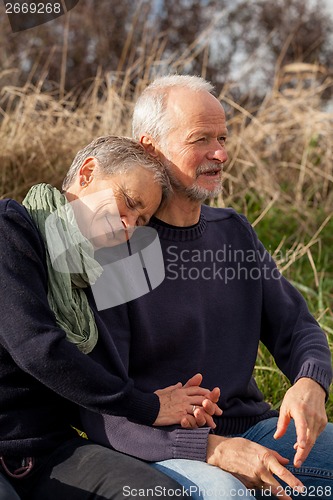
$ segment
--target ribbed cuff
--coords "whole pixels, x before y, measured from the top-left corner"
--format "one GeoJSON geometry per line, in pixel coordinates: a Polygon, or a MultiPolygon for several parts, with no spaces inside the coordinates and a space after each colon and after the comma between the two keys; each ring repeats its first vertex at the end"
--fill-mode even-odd
{"type": "Polygon", "coordinates": [[[318,384],[322,386],[326,393],[326,400],[329,395],[329,389],[331,381],[331,376],[322,368],[317,366],[311,362],[305,362],[296,378],[295,377],[294,383],[301,378],[305,377],[310,378],[317,382],[318,384]]]}
{"type": "Polygon", "coordinates": [[[202,461],[205,462],[207,453],[208,436],[211,428],[205,427],[193,430],[177,429],[176,439],[173,448],[173,458],[179,458],[202,461]]]}

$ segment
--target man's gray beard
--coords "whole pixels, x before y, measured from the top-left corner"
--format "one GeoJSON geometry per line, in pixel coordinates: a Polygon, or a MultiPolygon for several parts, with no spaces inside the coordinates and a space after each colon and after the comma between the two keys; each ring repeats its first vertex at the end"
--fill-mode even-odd
{"type": "Polygon", "coordinates": [[[190,187],[185,188],[185,192],[188,198],[192,201],[204,202],[207,199],[212,199],[217,197],[222,191],[222,183],[219,187],[218,185],[214,190],[209,190],[195,185],[190,187]]]}
{"type": "Polygon", "coordinates": [[[199,202],[203,202],[207,199],[211,199],[215,198],[221,194],[223,190],[222,183],[213,190],[209,190],[205,188],[201,187],[197,185],[193,185],[188,187],[183,186],[170,170],[171,169],[167,169],[170,181],[173,188],[176,192],[184,193],[189,200],[199,202]]]}

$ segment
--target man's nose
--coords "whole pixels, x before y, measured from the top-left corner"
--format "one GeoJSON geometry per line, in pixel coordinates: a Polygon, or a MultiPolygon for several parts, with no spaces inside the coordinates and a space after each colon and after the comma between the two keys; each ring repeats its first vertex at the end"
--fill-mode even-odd
{"type": "Polygon", "coordinates": [[[208,160],[215,160],[219,162],[224,163],[228,160],[228,155],[226,150],[225,145],[220,144],[218,143],[215,147],[210,150],[207,156],[208,160]]]}
{"type": "Polygon", "coordinates": [[[222,163],[226,162],[228,158],[228,154],[225,147],[225,142],[221,143],[221,142],[217,140],[213,140],[215,141],[211,144],[211,146],[207,155],[208,160],[215,160],[221,163],[222,163]]]}

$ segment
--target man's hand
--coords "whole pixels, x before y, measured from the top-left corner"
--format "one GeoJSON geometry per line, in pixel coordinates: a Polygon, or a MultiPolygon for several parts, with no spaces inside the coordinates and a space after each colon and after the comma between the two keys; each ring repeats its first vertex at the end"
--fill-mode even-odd
{"type": "MultiPolygon", "coordinates": [[[[202,374],[195,374],[183,387],[180,382],[175,385],[155,391],[160,400],[160,411],[156,420],[153,425],[160,426],[176,424],[180,424],[184,418],[188,419],[189,417],[195,420],[197,418],[192,415],[194,406],[199,408],[193,413],[198,413],[198,421],[204,425],[207,421],[216,427],[211,415],[215,414],[220,415],[222,412],[213,400],[217,398],[217,390],[212,391],[198,386],[202,383],[202,374]]],[[[184,420],[185,428],[192,428],[198,427],[198,423],[192,421],[188,423],[184,420]]]]}
{"type": "Polygon", "coordinates": [[[285,482],[291,489],[300,493],[304,486],[292,473],[284,467],[289,461],[276,452],[246,439],[237,437],[227,438],[211,434],[208,436],[207,459],[207,463],[220,467],[222,469],[231,473],[241,481],[247,488],[268,490],[279,498],[286,500],[291,500],[290,496],[286,494],[283,488],[274,476],[285,482]]]}
{"type": "Polygon", "coordinates": [[[325,391],[318,383],[309,378],[300,378],[286,393],[280,409],[280,413],[274,438],[277,439],[283,436],[286,431],[291,419],[293,419],[296,427],[297,440],[294,446],[295,452],[294,463],[294,467],[300,467],[307,457],[317,438],[326,426],[328,420],[325,409],[325,391]]]}

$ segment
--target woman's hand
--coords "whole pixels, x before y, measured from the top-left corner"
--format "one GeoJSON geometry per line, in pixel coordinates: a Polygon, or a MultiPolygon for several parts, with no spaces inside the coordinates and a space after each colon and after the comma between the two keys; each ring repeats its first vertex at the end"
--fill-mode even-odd
{"type": "Polygon", "coordinates": [[[177,424],[181,423],[184,428],[195,428],[202,425],[208,425],[214,428],[215,424],[211,415],[221,415],[222,411],[216,404],[219,397],[219,391],[216,387],[213,391],[200,387],[202,380],[202,374],[196,374],[183,386],[180,382],[174,385],[155,391],[160,400],[160,411],[156,420],[153,425],[158,426],[177,424]]]}
{"type": "MultiPolygon", "coordinates": [[[[220,397],[220,390],[217,386],[211,391],[209,391],[203,401],[201,406],[197,405],[193,405],[196,407],[192,407],[192,412],[188,414],[181,420],[181,424],[183,428],[194,428],[201,427],[206,425],[214,429],[216,425],[213,419],[213,415],[220,416],[222,413],[222,411],[217,404],[220,397]]],[[[196,385],[200,385],[202,382],[202,374],[197,374],[187,381],[184,387],[188,387],[196,385]]]]}
{"type": "Polygon", "coordinates": [[[289,461],[273,450],[272,450],[246,439],[234,437],[226,438],[210,434],[208,437],[207,458],[207,463],[217,466],[226,471],[231,473],[241,481],[247,488],[268,491],[279,498],[286,500],[291,500],[290,494],[293,490],[299,494],[303,490],[304,486],[285,466],[289,461]],[[283,481],[288,487],[283,488],[274,476],[283,481]]]}

